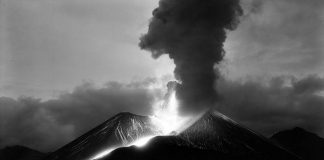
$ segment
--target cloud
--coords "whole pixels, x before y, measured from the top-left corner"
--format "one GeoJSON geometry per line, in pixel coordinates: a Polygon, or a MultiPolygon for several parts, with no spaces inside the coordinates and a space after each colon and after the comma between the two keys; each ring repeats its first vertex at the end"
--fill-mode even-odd
{"type": "MultiPolygon", "coordinates": [[[[166,89],[166,83],[171,79],[163,76],[162,80],[155,78],[148,78],[142,81],[138,81],[126,84],[117,82],[110,82],[100,88],[91,83],[84,83],[78,86],[70,93],[61,94],[58,98],[46,101],[40,99],[28,97],[22,97],[18,99],[14,99],[5,97],[0,97],[0,148],[7,145],[23,145],[43,151],[52,151],[71,141],[109,118],[117,113],[125,111],[137,114],[146,115],[152,112],[152,104],[156,98],[162,98],[165,92],[160,89],[166,89]]],[[[218,82],[218,90],[221,96],[218,109],[223,113],[254,130],[269,136],[277,131],[297,126],[303,127],[324,137],[324,96],[322,93],[324,90],[324,78],[315,75],[311,75],[301,79],[291,76],[285,76],[275,77],[267,81],[259,80],[233,81],[223,78],[218,82]]]]}
{"type": "Polygon", "coordinates": [[[324,75],[323,69],[324,64],[323,49],[324,31],[323,27],[324,25],[324,3],[320,0],[305,1],[301,0],[248,0],[244,2],[243,7],[246,13],[237,30],[230,32],[225,47],[227,52],[226,59],[227,68],[230,75],[235,78],[247,75],[277,75],[288,74],[300,76],[305,76],[305,73],[310,74],[319,74],[324,75]]]}
{"type": "Polygon", "coordinates": [[[218,88],[221,95],[223,96],[221,104],[220,111],[247,126],[268,136],[278,131],[296,126],[303,127],[324,137],[324,95],[320,94],[324,89],[324,79],[318,76],[312,75],[299,79],[292,76],[285,76],[275,77],[269,80],[267,83],[255,80],[251,80],[243,82],[241,81],[220,80],[218,88]]]}
{"type": "Polygon", "coordinates": [[[52,151],[57,148],[79,136],[117,113],[125,111],[143,115],[151,113],[151,108],[154,98],[163,95],[161,90],[152,86],[156,85],[158,81],[153,78],[149,78],[143,81],[126,84],[115,82],[108,82],[104,87],[98,88],[89,82],[76,87],[71,93],[66,93],[55,99],[42,102],[40,98],[22,97],[16,100],[11,98],[3,97],[0,98],[0,148],[7,145],[23,145],[43,151],[52,151]]]}

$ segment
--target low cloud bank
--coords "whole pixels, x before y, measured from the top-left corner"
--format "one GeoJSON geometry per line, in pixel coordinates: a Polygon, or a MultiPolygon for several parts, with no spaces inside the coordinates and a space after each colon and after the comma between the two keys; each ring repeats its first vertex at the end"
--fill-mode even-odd
{"type": "MultiPolygon", "coordinates": [[[[115,82],[109,82],[104,86],[99,88],[90,83],[85,83],[77,87],[70,93],[66,93],[55,99],[43,102],[39,99],[27,97],[22,97],[18,99],[14,99],[5,97],[0,97],[0,148],[9,145],[23,145],[43,151],[53,151],[118,113],[124,111],[145,115],[152,113],[152,105],[156,97],[161,98],[164,92],[160,88],[166,88],[165,84],[154,78],[149,78],[143,81],[126,84],[115,82]]],[[[267,136],[269,136],[277,131],[297,126],[303,127],[324,137],[324,78],[313,75],[301,79],[285,76],[273,78],[265,83],[265,80],[256,80],[232,81],[224,79],[220,79],[218,83],[218,90],[221,96],[217,109],[242,124],[267,136]]]]}
{"type": "Polygon", "coordinates": [[[222,112],[243,124],[268,136],[278,131],[296,126],[303,127],[324,137],[324,79],[318,76],[312,75],[301,79],[285,76],[273,78],[266,83],[256,80],[244,81],[246,82],[236,81],[221,80],[218,86],[220,93],[223,97],[219,109],[222,112]]]}
{"type": "Polygon", "coordinates": [[[142,82],[136,82],[128,84],[123,84],[116,82],[110,82],[101,88],[96,88],[92,83],[85,83],[77,87],[70,93],[63,94],[56,99],[43,102],[39,99],[28,97],[23,97],[16,99],[5,97],[0,97],[0,148],[9,145],[23,145],[43,151],[52,151],[79,136],[95,126],[101,123],[117,113],[125,111],[145,115],[151,112],[151,106],[155,97],[161,95],[161,90],[150,87],[153,83],[157,83],[155,79],[147,79],[142,82]]]}

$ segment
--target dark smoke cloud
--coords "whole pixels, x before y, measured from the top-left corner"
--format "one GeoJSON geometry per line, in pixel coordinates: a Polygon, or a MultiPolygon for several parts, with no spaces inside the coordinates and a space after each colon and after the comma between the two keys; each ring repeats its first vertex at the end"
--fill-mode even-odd
{"type": "Polygon", "coordinates": [[[156,79],[150,78],[142,82],[136,82],[128,84],[124,84],[116,82],[107,83],[103,88],[96,88],[92,83],[85,83],[75,88],[73,92],[62,94],[59,98],[43,102],[39,99],[27,97],[22,97],[18,99],[14,99],[5,97],[0,97],[0,148],[9,145],[22,145],[43,151],[52,151],[77,137],[101,123],[117,113],[125,111],[143,115],[151,113],[152,105],[155,96],[164,96],[159,89],[146,89],[149,85],[156,83],[156,79]]]}
{"type": "Polygon", "coordinates": [[[176,67],[174,72],[176,77],[182,83],[177,88],[177,95],[182,107],[183,111],[191,112],[207,106],[212,106],[217,96],[214,86],[217,75],[215,74],[214,65],[218,63],[222,60],[224,55],[223,44],[226,38],[226,30],[234,30],[238,23],[238,16],[242,15],[242,10],[239,4],[239,0],[160,0],[159,5],[153,12],[153,17],[149,26],[148,33],[141,37],[140,48],[151,51],[154,58],[157,58],[163,54],[168,54],[170,58],[174,60],[176,67]]]}
{"type": "Polygon", "coordinates": [[[222,100],[221,105],[218,109],[225,114],[239,122],[244,124],[247,126],[268,136],[281,130],[291,128],[297,126],[302,127],[318,134],[324,138],[324,78],[313,75],[300,79],[290,76],[282,76],[273,78],[267,83],[255,80],[252,80],[244,82],[238,81],[220,80],[218,87],[219,92],[222,96],[222,100]]]}

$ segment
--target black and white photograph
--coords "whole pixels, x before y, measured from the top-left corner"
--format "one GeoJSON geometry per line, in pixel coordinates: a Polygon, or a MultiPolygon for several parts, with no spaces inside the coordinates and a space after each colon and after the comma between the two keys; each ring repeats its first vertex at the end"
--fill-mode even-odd
{"type": "Polygon", "coordinates": [[[324,0],[319,0],[0,0],[0,160],[324,160],[324,0]]]}

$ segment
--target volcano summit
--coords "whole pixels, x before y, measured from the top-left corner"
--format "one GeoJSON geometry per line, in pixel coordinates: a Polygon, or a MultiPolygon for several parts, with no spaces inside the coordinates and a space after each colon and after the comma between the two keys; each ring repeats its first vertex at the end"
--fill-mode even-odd
{"type": "Polygon", "coordinates": [[[218,112],[211,111],[206,113],[197,121],[191,126],[179,134],[166,136],[157,136],[152,139],[144,146],[140,147],[132,144],[132,142],[151,135],[156,135],[159,130],[152,125],[149,117],[140,116],[129,113],[122,113],[117,115],[75,140],[48,156],[45,160],[87,160],[93,159],[110,160],[143,159],[141,160],[189,159],[193,160],[197,159],[208,159],[231,160],[235,159],[246,160],[298,160],[299,158],[285,149],[271,142],[266,138],[242,126],[218,112]],[[110,152],[99,156],[105,149],[110,152]],[[122,148],[113,149],[117,146],[122,148]]]}

